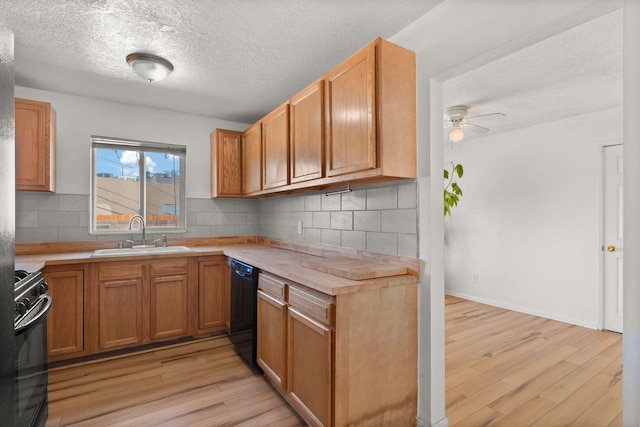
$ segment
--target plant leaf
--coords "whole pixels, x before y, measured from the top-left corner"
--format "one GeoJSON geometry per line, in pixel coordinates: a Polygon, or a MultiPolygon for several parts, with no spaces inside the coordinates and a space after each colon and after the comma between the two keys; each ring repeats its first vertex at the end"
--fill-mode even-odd
{"type": "Polygon", "coordinates": [[[464,173],[463,166],[461,164],[457,164],[455,167],[455,170],[459,178],[463,178],[462,177],[464,173]]]}

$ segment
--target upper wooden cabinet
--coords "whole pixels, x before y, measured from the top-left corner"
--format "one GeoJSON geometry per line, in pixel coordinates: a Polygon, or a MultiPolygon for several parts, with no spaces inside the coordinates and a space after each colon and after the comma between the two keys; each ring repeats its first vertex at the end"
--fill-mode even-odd
{"type": "Polygon", "coordinates": [[[211,143],[211,197],[242,197],[242,158],[241,154],[242,136],[241,132],[218,129],[210,135],[211,143]]]}
{"type": "Polygon", "coordinates": [[[262,123],[258,122],[245,131],[242,136],[242,182],[243,194],[255,193],[262,190],[262,123]]]}
{"type": "Polygon", "coordinates": [[[308,87],[290,100],[290,183],[296,183],[324,177],[324,80],[319,80],[308,87]]]}
{"type": "Polygon", "coordinates": [[[289,183],[289,104],[284,104],[262,119],[262,159],[263,181],[263,188],[266,189],[281,187],[289,183]]]}
{"type": "Polygon", "coordinates": [[[375,79],[375,45],[371,44],[366,47],[333,70],[327,76],[326,82],[327,88],[327,175],[332,176],[369,169],[376,167],[376,142],[375,99],[376,88],[375,79]]]}
{"type": "Polygon", "coordinates": [[[55,192],[55,155],[56,133],[56,113],[49,103],[16,98],[15,103],[16,170],[16,190],[55,192]]]}
{"type": "Polygon", "coordinates": [[[353,179],[375,176],[393,178],[416,178],[416,92],[415,53],[378,38],[326,75],[326,156],[326,172],[329,177],[357,172],[370,171],[366,174],[354,175],[353,179]]]}
{"type": "Polygon", "coordinates": [[[242,196],[256,196],[308,190],[314,188],[336,188],[348,184],[361,185],[416,177],[416,76],[415,55],[412,51],[378,38],[281,106],[244,132],[242,139],[242,196]]]}

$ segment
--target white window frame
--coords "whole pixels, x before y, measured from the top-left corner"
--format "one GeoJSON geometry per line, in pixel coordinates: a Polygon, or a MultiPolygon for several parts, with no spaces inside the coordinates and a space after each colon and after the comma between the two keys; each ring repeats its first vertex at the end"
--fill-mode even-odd
{"type": "MultiPolygon", "coordinates": [[[[185,233],[187,230],[186,217],[187,219],[186,200],[186,147],[179,145],[108,137],[91,135],[91,181],[89,234],[94,235],[131,235],[133,230],[118,230],[98,229],[96,222],[96,187],[97,183],[96,154],[96,149],[101,148],[134,151],[141,153],[139,162],[140,204],[137,214],[141,215],[146,219],[146,186],[147,182],[145,166],[145,152],[158,152],[176,155],[180,160],[180,177],[179,184],[180,192],[178,216],[178,223],[175,228],[146,226],[146,234],[164,234],[185,233]]],[[[136,229],[135,234],[140,233],[136,229]]]]}

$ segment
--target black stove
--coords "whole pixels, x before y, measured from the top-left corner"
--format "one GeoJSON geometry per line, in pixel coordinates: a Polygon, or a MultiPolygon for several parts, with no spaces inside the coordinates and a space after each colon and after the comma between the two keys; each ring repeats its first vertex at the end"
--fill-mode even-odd
{"type": "MultiPolygon", "coordinates": [[[[33,312],[33,310],[45,302],[48,285],[44,280],[41,272],[30,273],[23,270],[16,270],[14,276],[14,301],[15,305],[14,318],[14,326],[16,330],[19,326],[24,324],[29,312],[33,312]]],[[[36,315],[37,313],[31,314],[36,315]]]]}
{"type": "Polygon", "coordinates": [[[14,388],[14,421],[13,425],[23,427],[45,427],[48,415],[48,396],[47,392],[48,378],[47,333],[47,314],[52,304],[52,298],[47,294],[48,286],[40,272],[29,273],[19,269],[15,274],[14,295],[15,365],[14,388]]]}

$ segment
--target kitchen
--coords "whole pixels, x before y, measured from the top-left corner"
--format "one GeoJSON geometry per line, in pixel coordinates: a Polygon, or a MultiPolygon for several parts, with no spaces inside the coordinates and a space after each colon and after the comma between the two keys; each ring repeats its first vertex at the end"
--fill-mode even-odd
{"type": "MultiPolygon", "coordinates": [[[[240,130],[245,127],[231,123],[139,107],[116,105],[103,101],[18,86],[16,96],[34,99],[42,98],[55,106],[60,121],[58,132],[58,141],[74,141],[80,148],[87,143],[87,136],[92,134],[121,135],[135,139],[166,141],[191,140],[207,140],[210,132],[217,127],[240,130]],[[64,115],[77,117],[72,123],[61,121],[64,115]],[[149,123],[148,128],[142,127],[139,123],[149,123]]],[[[32,242],[35,236],[47,236],[46,241],[59,241],[81,240],[73,237],[87,234],[86,213],[88,202],[86,183],[76,177],[88,176],[88,150],[59,143],[58,157],[68,159],[73,168],[60,168],[57,185],[67,189],[56,195],[43,194],[18,196],[18,209],[26,213],[18,217],[24,227],[17,236],[32,242]],[[63,223],[38,228],[34,213],[40,210],[48,213],[43,218],[52,214],[63,223]],[[79,222],[66,222],[75,215],[79,222]],[[29,228],[35,228],[30,236],[29,228]]],[[[273,222],[279,211],[289,212],[287,205],[294,205],[295,223],[269,223],[269,235],[289,239],[296,236],[298,216],[302,217],[303,223],[309,212],[322,212],[322,208],[311,208],[308,212],[300,207],[303,202],[312,205],[323,202],[323,197],[294,196],[279,202],[268,198],[266,213],[262,212],[255,201],[211,201],[208,197],[208,155],[190,157],[188,181],[193,192],[189,196],[189,209],[195,207],[196,211],[189,223],[195,225],[193,232],[221,232],[230,225],[237,230],[251,230],[262,226],[261,217],[272,217],[267,221],[273,222]],[[219,223],[209,224],[205,218],[208,212],[221,213],[217,216],[219,223]]],[[[427,241],[418,241],[417,224],[414,229],[406,225],[407,221],[396,220],[391,222],[388,229],[366,231],[385,235],[372,235],[371,245],[393,251],[396,246],[406,252],[400,255],[418,254],[433,267],[425,277],[437,274],[437,247],[429,249],[427,241]]],[[[407,183],[394,186],[366,189],[366,193],[355,194],[352,204],[362,203],[362,197],[371,197],[376,206],[375,211],[402,210],[397,216],[403,218],[418,216],[422,219],[421,223],[428,223],[428,205],[416,206],[411,205],[412,195],[419,191],[415,184],[407,183]]],[[[421,399],[421,414],[435,422],[444,409],[439,409],[438,398],[434,397],[434,408],[430,409],[429,399],[421,399]]],[[[419,150],[427,150],[425,131],[426,123],[418,120],[419,150]]],[[[420,360],[436,380],[441,374],[436,360],[431,364],[426,357],[420,360]]],[[[465,14],[473,15],[471,6],[463,2],[446,2],[442,7],[465,7],[465,14]]],[[[418,51],[429,50],[422,44],[426,38],[417,38],[406,46],[418,51]]],[[[451,68],[460,58],[442,57],[441,70],[451,68]]],[[[339,230],[363,244],[357,233],[345,233],[358,230],[339,230]]],[[[428,166],[428,156],[418,156],[423,168],[428,166]]],[[[440,112],[433,114],[433,122],[440,123],[442,118],[440,112]]],[[[510,15],[514,21],[523,15],[510,10],[510,15]]],[[[312,233],[322,241],[322,228],[312,233]]],[[[325,232],[325,239],[335,239],[335,233],[325,232]]],[[[437,236],[435,229],[425,232],[424,236],[437,236]]],[[[431,313],[437,317],[439,307],[433,307],[431,313]]],[[[485,11],[477,11],[476,16],[484,16],[485,11]]],[[[455,52],[459,55],[465,50],[461,47],[455,52]]],[[[478,51],[484,51],[482,46],[473,46],[478,51]]],[[[424,91],[418,101],[424,103],[424,91]]],[[[488,45],[497,40],[485,40],[488,45]]],[[[564,11],[558,11],[559,20],[564,11]]],[[[428,333],[425,343],[431,339],[428,333]]],[[[418,115],[425,118],[429,114],[418,115]]]]}

